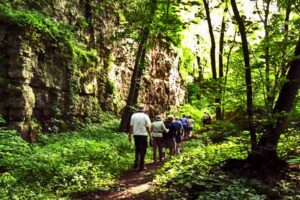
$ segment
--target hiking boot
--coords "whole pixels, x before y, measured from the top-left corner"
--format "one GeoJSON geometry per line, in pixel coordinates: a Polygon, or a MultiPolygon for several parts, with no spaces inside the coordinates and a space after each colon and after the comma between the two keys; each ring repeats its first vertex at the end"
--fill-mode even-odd
{"type": "Polygon", "coordinates": [[[143,168],[139,168],[138,171],[141,172],[147,170],[147,168],[145,167],[143,168]]]}
{"type": "Polygon", "coordinates": [[[138,164],[134,164],[132,168],[134,169],[138,169],[138,164]]]}

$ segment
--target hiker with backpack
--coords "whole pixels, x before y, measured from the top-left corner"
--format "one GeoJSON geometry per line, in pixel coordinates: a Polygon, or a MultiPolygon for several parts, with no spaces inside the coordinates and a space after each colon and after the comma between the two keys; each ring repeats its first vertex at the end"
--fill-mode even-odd
{"type": "Polygon", "coordinates": [[[175,139],[176,141],[176,152],[175,150],[176,154],[177,154],[181,153],[182,149],[182,138],[183,126],[179,118],[179,116],[178,118],[176,115],[175,120],[173,123],[174,127],[175,125],[176,131],[175,139]]]}

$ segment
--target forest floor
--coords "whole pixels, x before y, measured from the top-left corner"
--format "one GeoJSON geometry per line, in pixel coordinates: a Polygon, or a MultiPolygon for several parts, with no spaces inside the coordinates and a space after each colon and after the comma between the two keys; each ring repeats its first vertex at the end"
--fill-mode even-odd
{"type": "Polygon", "coordinates": [[[86,200],[116,200],[114,199],[132,200],[132,199],[136,200],[153,199],[148,195],[147,191],[153,187],[152,182],[156,169],[160,168],[161,165],[156,164],[152,163],[145,164],[147,169],[145,171],[139,172],[136,170],[132,169],[124,173],[124,175],[120,177],[114,187],[109,190],[105,190],[92,193],[85,196],[78,197],[75,199],[86,200]]]}

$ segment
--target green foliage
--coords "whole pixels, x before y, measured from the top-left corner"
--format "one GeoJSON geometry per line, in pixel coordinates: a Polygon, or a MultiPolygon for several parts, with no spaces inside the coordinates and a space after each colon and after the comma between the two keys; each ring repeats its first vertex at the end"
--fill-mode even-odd
{"type": "Polygon", "coordinates": [[[189,83],[191,83],[193,79],[196,75],[196,73],[195,75],[196,70],[194,67],[194,62],[195,64],[196,57],[192,51],[189,48],[183,47],[182,50],[180,66],[179,70],[181,75],[184,82],[188,84],[189,83]]]}
{"type": "Polygon", "coordinates": [[[150,11],[150,7],[153,6],[152,1],[130,0],[125,2],[127,3],[122,2],[119,4],[123,5],[123,10],[119,11],[119,15],[121,20],[121,24],[124,28],[124,29],[120,36],[125,37],[129,37],[133,39],[138,41],[140,38],[140,32],[146,27],[150,29],[150,38],[151,38],[149,47],[158,40],[171,45],[179,46],[182,38],[181,34],[183,22],[182,21],[178,9],[178,3],[171,1],[157,1],[157,3],[154,16],[150,11]],[[127,25],[130,24],[130,26],[127,25]]]}
{"type": "Polygon", "coordinates": [[[31,199],[31,196],[38,195],[32,199],[56,199],[63,196],[67,198],[69,194],[81,191],[89,191],[103,189],[114,183],[114,178],[129,168],[133,161],[133,146],[127,142],[127,135],[114,132],[118,122],[115,120],[111,120],[101,126],[89,126],[79,132],[65,133],[54,135],[42,135],[39,140],[39,144],[35,145],[30,145],[23,141],[16,132],[0,130],[0,171],[3,172],[0,176],[1,191],[0,195],[1,199],[31,199]]]}
{"type": "MultiPolygon", "coordinates": [[[[217,193],[216,188],[218,188],[222,185],[220,192],[225,192],[227,184],[225,180],[229,181],[229,178],[221,177],[214,177],[214,175],[209,175],[210,172],[217,170],[213,166],[229,158],[244,159],[248,152],[241,150],[243,149],[242,145],[231,143],[233,142],[227,142],[220,144],[210,145],[206,146],[198,140],[184,143],[184,153],[165,164],[159,172],[155,179],[158,190],[162,189],[162,192],[170,192],[177,197],[183,196],[199,195],[199,191],[195,190],[195,186],[202,191],[209,191],[206,193],[201,193],[201,196],[204,195],[208,197],[214,193],[217,193]],[[192,192],[196,192],[197,194],[192,194],[192,192]],[[168,191],[163,191],[167,188],[168,191]]],[[[229,193],[234,196],[232,190],[238,190],[233,186],[229,193]]]]}
{"type": "Polygon", "coordinates": [[[291,126],[289,129],[288,127],[284,134],[281,135],[279,142],[277,151],[280,157],[287,158],[293,157],[300,154],[300,147],[299,140],[300,142],[299,128],[297,127],[291,126]]]}
{"type": "MultiPolygon", "coordinates": [[[[177,199],[181,198],[186,199],[260,199],[274,199],[278,198],[291,199],[299,194],[295,189],[298,181],[283,181],[269,185],[254,179],[246,179],[238,178],[229,174],[225,174],[220,168],[223,162],[228,159],[245,159],[250,148],[248,141],[248,133],[243,133],[238,136],[231,136],[236,135],[236,131],[240,132],[236,127],[227,125],[228,127],[224,129],[228,136],[223,138],[223,142],[216,144],[209,143],[212,132],[221,131],[221,128],[215,127],[206,133],[201,135],[199,140],[186,141],[183,145],[183,153],[168,162],[159,170],[157,175],[154,180],[156,187],[152,194],[155,197],[163,195],[167,198],[172,199],[177,199]],[[232,133],[229,132],[231,128],[232,133]]],[[[286,156],[291,150],[296,148],[292,146],[297,144],[298,138],[293,138],[297,140],[290,144],[291,149],[280,147],[286,156]]],[[[295,164],[299,162],[297,158],[288,161],[295,164]]],[[[282,139],[279,146],[283,145],[287,141],[282,139]]],[[[297,177],[297,174],[289,174],[293,177],[297,177]]]]}

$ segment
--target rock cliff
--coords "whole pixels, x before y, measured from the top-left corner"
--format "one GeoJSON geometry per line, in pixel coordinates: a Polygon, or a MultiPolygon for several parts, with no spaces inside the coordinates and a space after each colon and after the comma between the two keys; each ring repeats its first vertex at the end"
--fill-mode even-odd
{"type": "MultiPolygon", "coordinates": [[[[44,131],[62,130],[71,128],[83,122],[99,122],[101,112],[110,111],[119,114],[124,106],[129,88],[137,44],[133,39],[115,37],[120,28],[119,18],[112,5],[108,3],[97,10],[98,1],[78,0],[34,1],[28,0],[21,3],[12,3],[8,4],[0,0],[0,96],[1,100],[0,107],[0,113],[7,121],[10,127],[19,131],[25,139],[34,140],[35,129],[39,123],[44,131]]],[[[153,46],[147,53],[148,66],[143,78],[139,101],[147,106],[151,115],[165,111],[183,102],[185,93],[181,84],[181,80],[178,70],[179,58],[175,50],[168,45],[160,41],[155,41],[153,46]]]]}

